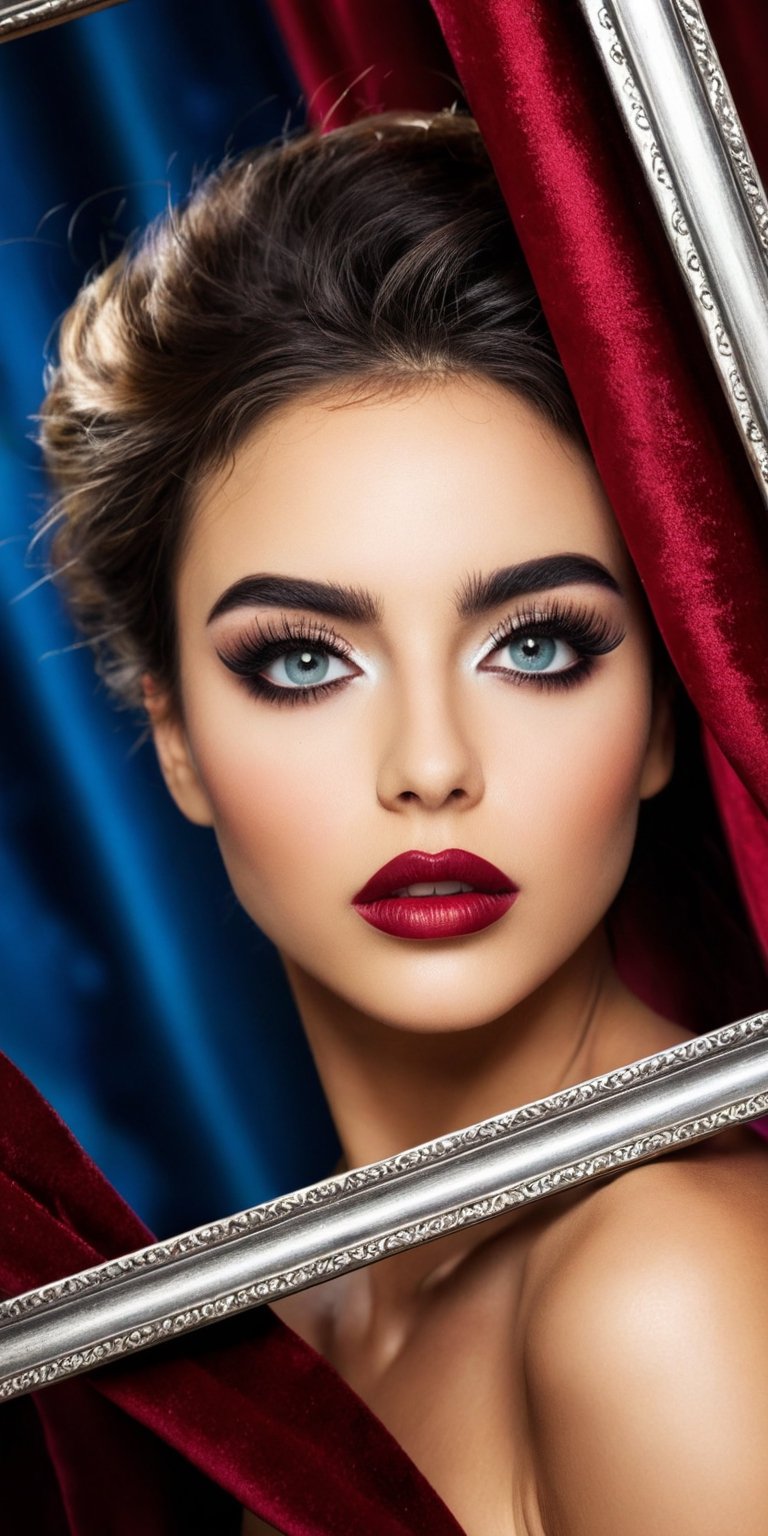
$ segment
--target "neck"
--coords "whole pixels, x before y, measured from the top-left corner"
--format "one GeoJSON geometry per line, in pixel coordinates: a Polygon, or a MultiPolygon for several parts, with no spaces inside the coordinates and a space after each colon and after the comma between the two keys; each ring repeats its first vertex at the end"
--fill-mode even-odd
{"type": "Polygon", "coordinates": [[[595,1065],[595,1037],[624,990],[615,973],[605,935],[599,928],[540,989],[501,1017],[469,1030],[409,1032],[358,1012],[284,956],[283,961],[339,1138],[345,1167],[361,1166],[550,1093],[602,1070],[595,1065]]]}
{"type": "MultiPolygon", "coordinates": [[[[287,958],[283,961],[342,1147],[342,1168],[358,1167],[536,1099],[621,1064],[610,1044],[611,1026],[631,998],[616,975],[604,931],[600,927],[541,988],[500,1018],[465,1031],[411,1032],[359,1013],[287,958]]],[[[366,1270],[369,1305],[384,1315],[405,1311],[435,1281],[488,1239],[496,1221],[466,1228],[441,1241],[406,1251],[366,1270]]]]}

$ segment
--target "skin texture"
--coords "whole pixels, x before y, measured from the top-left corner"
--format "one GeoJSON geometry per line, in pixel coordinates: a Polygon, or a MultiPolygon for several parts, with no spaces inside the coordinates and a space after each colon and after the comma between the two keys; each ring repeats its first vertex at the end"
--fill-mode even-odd
{"type": "MultiPolygon", "coordinates": [[[[613,968],[602,921],[628,867],[641,799],[659,792],[673,769],[673,729],[668,690],[652,683],[647,616],[634,571],[591,461],[519,399],[486,380],[452,378],[356,396],[314,396],[288,406],[249,436],[228,467],[199,487],[179,565],[177,595],[183,721],[145,681],[158,756],[171,793],[190,820],[213,827],[234,889],[247,912],[279,948],[339,1134],[345,1166],[363,1164],[685,1039],[687,1032],[653,1014],[622,986],[613,968]],[[493,862],[521,888],[515,905],[494,925],[473,935],[424,943],[375,931],[350,906],[361,885],[397,852],[465,848],[493,862]],[[292,706],[253,696],[221,658],[258,624],[331,625],[349,653],[328,675],[348,678],[332,692],[292,706]],[[489,638],[510,618],[544,613],[554,600],[596,615],[617,642],[574,687],[556,689],[510,676],[517,662],[489,638]],[[454,597],[469,576],[562,552],[589,556],[610,571],[623,592],[580,582],[461,620],[454,597]],[[207,622],[212,607],[233,581],[267,573],[367,588],[380,606],[380,623],[330,621],[315,613],[240,606],[207,622]]],[[[689,1409],[701,1410],[703,1370],[720,1433],[719,1400],[744,1399],[735,1422],[768,1423],[753,1357],[768,1365],[758,1287],[748,1285],[739,1336],[710,1326],[735,1279],[768,1260],[747,1213],[766,1198],[763,1156],[747,1132],[718,1143],[473,1228],[287,1299],[275,1309],[339,1369],[424,1471],[471,1536],[586,1536],[725,1531],[716,1507],[756,1533],[768,1488],[756,1489],[757,1463],[710,1498],[712,1435],[688,1442],[689,1409]],[[685,1500],[656,1500],[649,1460],[671,1479],[681,1444],[688,1457],[685,1500]],[[728,1250],[709,1257],[719,1228],[728,1250]],[[684,1305],[694,1271],[696,1306],[684,1305]],[[667,1374],[675,1342],[675,1390],[667,1374]]],[[[285,666],[270,662],[267,676],[287,687],[285,666]]],[[[566,642],[556,666],[576,660],[566,642]]]]}

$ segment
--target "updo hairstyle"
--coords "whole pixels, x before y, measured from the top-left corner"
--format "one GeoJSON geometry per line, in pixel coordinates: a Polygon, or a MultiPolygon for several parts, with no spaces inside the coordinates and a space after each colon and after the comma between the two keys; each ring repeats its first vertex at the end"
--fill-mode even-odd
{"type": "Polygon", "coordinates": [[[471,118],[450,111],[423,116],[385,113],[322,135],[312,132],[227,160],[194,187],[185,203],[155,220],[105,271],[86,282],[60,325],[57,360],[48,366],[39,437],[56,498],[38,527],[54,578],[64,591],[76,624],[95,651],[97,670],[119,703],[140,708],[144,672],[180,713],[173,586],[191,498],[207,474],[224,466],[240,443],[267,415],[312,391],[406,386],[417,376],[481,375],[515,391],[567,435],[581,437],[581,425],[477,126],[471,118]]]}

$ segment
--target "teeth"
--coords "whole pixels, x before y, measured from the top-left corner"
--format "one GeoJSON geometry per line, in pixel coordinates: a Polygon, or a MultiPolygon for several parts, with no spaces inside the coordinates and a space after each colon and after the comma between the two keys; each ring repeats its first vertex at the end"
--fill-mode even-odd
{"type": "Polygon", "coordinates": [[[393,892],[395,897],[406,897],[445,896],[474,890],[474,886],[457,881],[443,881],[441,882],[415,883],[393,892]]]}

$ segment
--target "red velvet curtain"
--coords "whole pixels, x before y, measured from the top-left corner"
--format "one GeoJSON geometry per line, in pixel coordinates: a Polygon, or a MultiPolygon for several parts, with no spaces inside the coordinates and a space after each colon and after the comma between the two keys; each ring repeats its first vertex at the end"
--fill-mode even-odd
{"type": "MultiPolygon", "coordinates": [[[[340,0],[320,6],[301,0],[271,0],[316,121],[328,129],[371,109],[449,105],[456,97],[456,79],[479,123],[576,398],[598,466],[672,659],[701,723],[700,742],[688,743],[688,768],[671,811],[651,814],[644,859],[615,912],[619,966],[642,996],[693,1028],[710,1028],[766,1004],[768,989],[768,676],[765,615],[768,604],[768,520],[666,241],[577,3],[567,0],[432,0],[441,38],[430,31],[427,0],[391,0],[385,11],[373,0],[340,0]],[[725,834],[748,919],[719,850],[725,834]],[[720,822],[706,802],[713,794],[720,822]]],[[[707,0],[706,13],[753,147],[768,173],[768,137],[762,105],[763,63],[768,52],[768,13],[757,0],[707,0]]]]}
{"type": "MultiPolygon", "coordinates": [[[[10,1536],[239,1536],[242,1506],[253,1509],[289,1536],[459,1536],[460,1527],[398,1443],[328,1363],[264,1306],[124,1362],[0,1406],[0,1531],[10,1536]]],[[[0,1245],[0,1295],[11,1295],[143,1246],[152,1236],[94,1166],[55,1113],[11,1063],[0,1054],[0,1202],[4,1228],[0,1245]]]]}

